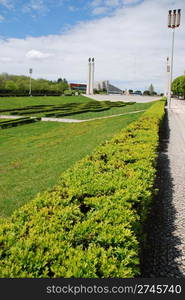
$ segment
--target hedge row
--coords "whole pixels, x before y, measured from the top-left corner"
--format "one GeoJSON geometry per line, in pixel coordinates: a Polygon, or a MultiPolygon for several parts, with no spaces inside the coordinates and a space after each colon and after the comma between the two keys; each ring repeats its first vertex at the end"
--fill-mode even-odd
{"type": "Polygon", "coordinates": [[[27,117],[23,118],[19,118],[15,119],[7,120],[0,121],[0,128],[3,129],[9,128],[17,126],[31,123],[35,122],[40,121],[41,118],[32,118],[27,117]]]}
{"type": "MultiPolygon", "coordinates": [[[[27,115],[45,113],[43,114],[47,117],[52,116],[58,117],[65,116],[82,113],[87,112],[94,112],[107,110],[113,107],[122,107],[126,105],[127,103],[119,102],[115,102],[105,101],[99,102],[95,101],[91,101],[87,103],[72,103],[60,105],[50,105],[44,106],[40,105],[36,106],[28,106],[15,109],[7,109],[0,110],[0,112],[7,112],[11,114],[9,115],[18,115],[22,116],[27,115]]],[[[129,103],[128,103],[129,104],[133,104],[133,102],[129,103]]]]}
{"type": "Polygon", "coordinates": [[[107,278],[118,277],[122,278],[135,277],[140,274],[139,261],[140,242],[145,238],[142,225],[146,218],[153,197],[158,140],[158,132],[164,113],[164,101],[158,101],[136,121],[116,135],[109,141],[100,146],[89,156],[76,163],[74,167],[63,173],[58,185],[51,190],[39,195],[31,202],[14,212],[10,220],[2,224],[0,230],[0,277],[47,277],[51,278],[58,277],[67,278],[71,277],[80,278],[107,278]]]}

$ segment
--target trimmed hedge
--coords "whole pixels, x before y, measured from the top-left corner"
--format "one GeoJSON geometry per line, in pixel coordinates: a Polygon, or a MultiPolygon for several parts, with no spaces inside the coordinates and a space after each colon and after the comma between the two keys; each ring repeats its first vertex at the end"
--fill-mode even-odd
{"type": "Polygon", "coordinates": [[[8,120],[0,121],[0,129],[4,129],[17,126],[22,125],[23,125],[39,121],[42,119],[40,118],[34,118],[24,117],[26,118],[21,118],[8,120]]]}
{"type": "Polygon", "coordinates": [[[139,261],[140,242],[144,240],[143,223],[146,219],[153,198],[158,139],[158,133],[164,114],[164,101],[158,101],[136,121],[116,135],[109,141],[100,146],[90,155],[83,159],[63,174],[58,184],[52,190],[39,195],[31,202],[14,212],[10,220],[3,223],[0,229],[0,277],[25,277],[48,278],[60,277],[68,278],[72,277],[81,278],[107,278],[118,277],[122,278],[135,277],[140,274],[139,261]]]}
{"type": "Polygon", "coordinates": [[[48,105],[28,106],[20,108],[10,109],[4,109],[0,110],[0,114],[2,112],[7,112],[11,114],[9,115],[19,115],[21,116],[34,114],[38,114],[42,113],[43,114],[47,117],[51,116],[58,117],[65,116],[87,112],[96,112],[101,111],[108,110],[113,107],[122,107],[128,104],[134,104],[134,102],[129,103],[117,102],[104,101],[100,102],[96,101],[90,101],[87,103],[72,103],[60,105],[48,105]]]}

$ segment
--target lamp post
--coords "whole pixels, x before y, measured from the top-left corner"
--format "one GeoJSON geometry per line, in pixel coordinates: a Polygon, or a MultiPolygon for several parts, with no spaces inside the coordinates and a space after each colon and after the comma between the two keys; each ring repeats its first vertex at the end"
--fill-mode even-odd
{"type": "Polygon", "coordinates": [[[168,105],[169,109],[171,105],[171,97],[172,91],[171,93],[171,88],[173,73],[173,65],[174,47],[174,42],[175,28],[179,27],[180,25],[181,13],[181,9],[177,9],[179,10],[169,10],[168,19],[168,28],[172,28],[172,42],[171,59],[170,78],[169,82],[168,97],[168,105]]]}
{"type": "Polygon", "coordinates": [[[169,57],[167,57],[166,72],[166,85],[165,92],[165,96],[168,97],[169,90],[169,86],[170,74],[170,70],[169,57]]]}
{"type": "Polygon", "coordinates": [[[31,79],[31,75],[33,71],[33,70],[31,67],[29,70],[30,77],[29,88],[29,96],[33,96],[32,95],[31,91],[32,93],[32,87],[31,83],[33,83],[31,81],[32,77],[31,79]]]}

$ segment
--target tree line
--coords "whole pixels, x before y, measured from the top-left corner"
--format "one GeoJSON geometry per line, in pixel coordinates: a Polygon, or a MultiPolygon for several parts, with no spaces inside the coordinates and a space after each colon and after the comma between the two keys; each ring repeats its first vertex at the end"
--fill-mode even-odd
{"type": "MultiPolygon", "coordinates": [[[[30,77],[26,76],[12,75],[10,75],[6,73],[2,73],[1,75],[0,73],[0,96],[28,96],[30,92],[30,77]]],[[[48,95],[52,96],[57,95],[55,96],[61,95],[65,92],[64,91],[69,89],[69,85],[66,79],[59,78],[58,80],[54,81],[43,79],[33,79],[32,77],[31,82],[31,95],[36,96],[48,95]]]]}
{"type": "Polygon", "coordinates": [[[185,99],[185,75],[182,75],[174,79],[174,81],[172,83],[172,91],[175,97],[176,95],[178,98],[182,98],[185,99]]]}

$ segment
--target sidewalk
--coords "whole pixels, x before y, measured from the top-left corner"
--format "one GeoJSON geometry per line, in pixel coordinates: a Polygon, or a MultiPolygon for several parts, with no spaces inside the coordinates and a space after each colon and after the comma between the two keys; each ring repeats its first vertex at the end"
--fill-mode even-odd
{"type": "Polygon", "coordinates": [[[150,222],[148,230],[150,237],[146,244],[150,245],[148,250],[145,250],[144,254],[146,259],[143,266],[143,277],[168,277],[181,278],[185,277],[185,102],[178,100],[172,100],[171,107],[167,109],[164,132],[162,134],[161,145],[158,162],[158,184],[159,192],[154,204],[150,218],[150,222]]]}

